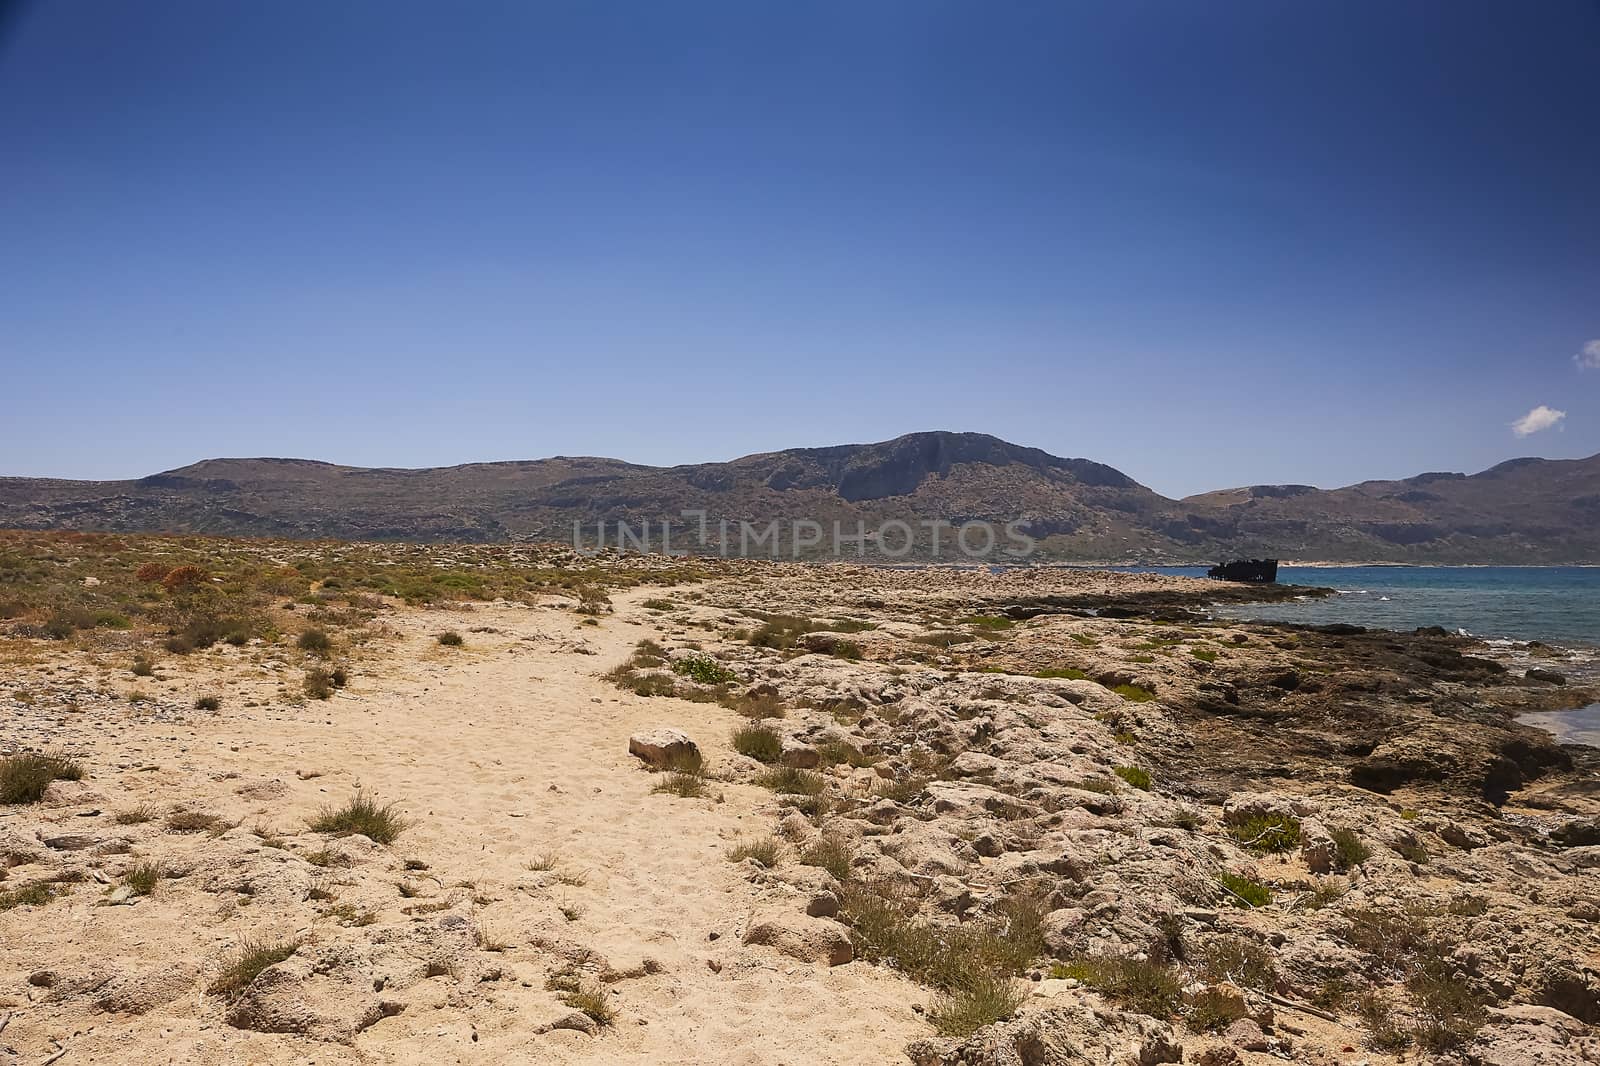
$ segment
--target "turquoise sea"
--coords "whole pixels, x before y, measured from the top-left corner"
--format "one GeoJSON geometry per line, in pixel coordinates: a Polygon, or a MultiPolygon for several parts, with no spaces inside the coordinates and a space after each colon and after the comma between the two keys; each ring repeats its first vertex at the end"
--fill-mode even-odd
{"type": "MultiPolygon", "coordinates": [[[[1285,567],[1279,568],[1280,583],[1334,588],[1335,596],[1274,604],[1250,605],[1226,609],[1230,616],[1308,623],[1344,622],[1379,628],[1406,630],[1435,625],[1481,637],[1600,648],[1600,567],[1393,567],[1389,566],[1285,567]]],[[[1189,576],[1205,576],[1204,567],[1148,568],[1133,568],[1189,576]]]]}
{"type": "MultiPolygon", "coordinates": [[[[1280,583],[1335,588],[1336,595],[1280,603],[1220,606],[1213,609],[1223,617],[1317,624],[1336,622],[1403,631],[1434,625],[1480,638],[1499,648],[1511,665],[1554,667],[1578,683],[1600,684],[1600,567],[1421,567],[1353,566],[1349,567],[1279,567],[1280,583]],[[1526,646],[1535,640],[1562,649],[1558,660],[1532,655],[1526,646]]],[[[1600,745],[1600,703],[1585,708],[1525,716],[1523,720],[1547,729],[1565,741],[1600,745]]],[[[1119,568],[1204,577],[1204,567],[1129,567],[1119,568]]]]}

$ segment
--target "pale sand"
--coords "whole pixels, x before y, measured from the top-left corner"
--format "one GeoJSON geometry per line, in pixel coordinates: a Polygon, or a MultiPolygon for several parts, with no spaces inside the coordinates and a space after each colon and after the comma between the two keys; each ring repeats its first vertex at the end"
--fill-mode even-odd
{"type": "MultiPolygon", "coordinates": [[[[356,788],[403,807],[415,823],[392,847],[395,858],[422,859],[446,886],[465,878],[490,902],[470,908],[477,923],[513,946],[496,957],[509,978],[465,989],[443,976],[395,992],[406,1010],[361,1032],[350,1046],[237,1030],[225,1024],[216,997],[201,997],[208,970],[178,999],[142,1016],[92,1012],[82,999],[11,1006],[15,1016],[3,1037],[31,1064],[65,1045],[64,1063],[617,1063],[825,1064],[903,1062],[906,1042],[930,1031],[911,1006],[928,1002],[927,991],[861,961],[828,970],[741,943],[740,933],[763,893],[724,853],[739,838],[770,834],[776,822],[771,793],[751,786],[711,783],[712,798],[691,800],[650,792],[655,780],[626,750],[630,733],[658,726],[678,726],[700,742],[714,771],[738,716],[715,704],[633,696],[599,678],[653,630],[609,617],[600,628],[579,625],[571,612],[535,607],[481,607],[468,613],[404,611],[386,617],[404,639],[331,702],[245,710],[231,697],[217,717],[198,715],[186,726],[130,720],[104,732],[83,759],[108,812],[146,801],[167,807],[177,798],[292,835],[319,806],[346,799],[356,788]],[[612,985],[618,1021],[599,1035],[535,1029],[568,1012],[543,982],[560,960],[530,943],[538,936],[591,946],[622,971],[653,957],[665,970],[612,985]],[[565,869],[588,872],[585,885],[530,889],[529,858],[552,849],[565,869]],[[434,633],[491,625],[499,634],[470,633],[464,650],[438,648],[434,633]],[[282,798],[251,801],[236,790],[262,780],[284,782],[282,798]],[[562,902],[582,908],[576,923],[560,916],[562,902]]],[[[416,899],[388,898],[396,875],[356,871],[351,894],[379,900],[379,925],[350,930],[305,922],[306,909],[262,900],[236,907],[174,881],[135,907],[98,907],[92,885],[39,909],[22,935],[15,920],[0,922],[0,981],[18,989],[33,970],[100,966],[121,972],[210,964],[243,935],[265,931],[348,939],[416,921],[399,910],[416,899]]],[[[208,840],[144,829],[136,853],[177,846],[203,852],[208,840]]],[[[653,594],[642,590],[616,597],[619,615],[639,616],[627,606],[653,594]]],[[[21,830],[21,816],[7,816],[0,827],[21,830]]],[[[445,890],[419,877],[432,899],[445,890]]]]}

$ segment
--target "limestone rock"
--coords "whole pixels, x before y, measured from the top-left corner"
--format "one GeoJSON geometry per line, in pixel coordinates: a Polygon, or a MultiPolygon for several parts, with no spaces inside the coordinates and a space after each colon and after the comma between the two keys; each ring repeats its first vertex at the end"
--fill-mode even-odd
{"type": "Polygon", "coordinates": [[[369,986],[316,973],[310,962],[297,956],[263,970],[229,1009],[225,1020],[236,1028],[260,1032],[293,1034],[327,1042],[350,1043],[358,1033],[399,1008],[379,1000],[369,986]]]}
{"type": "Polygon", "coordinates": [[[565,1014],[541,1028],[542,1031],[565,1030],[580,1032],[592,1036],[597,1035],[599,1031],[599,1025],[591,1018],[580,1011],[573,1010],[565,1014]]]}
{"type": "Polygon", "coordinates": [[[771,911],[755,916],[744,936],[744,944],[771,947],[783,954],[805,962],[822,963],[832,966],[850,962],[854,956],[850,938],[844,927],[829,919],[783,911],[771,911]]]}
{"type": "Polygon", "coordinates": [[[1302,857],[1312,873],[1327,874],[1337,869],[1340,863],[1339,849],[1325,825],[1316,818],[1304,818],[1300,824],[1302,857]]]}
{"type": "Polygon", "coordinates": [[[792,738],[783,738],[781,749],[780,762],[786,766],[809,769],[816,768],[820,763],[820,754],[815,747],[792,738]]]}
{"type": "Polygon", "coordinates": [[[651,766],[660,768],[669,767],[680,760],[699,756],[699,750],[695,742],[678,729],[661,728],[652,731],[634,734],[629,740],[629,752],[651,766]]]}
{"type": "Polygon", "coordinates": [[[1109,1066],[1152,1066],[1183,1061],[1183,1048],[1169,1025],[1151,1018],[1061,997],[1050,1000],[1050,1006],[983,1029],[960,1041],[928,1039],[915,1041],[905,1049],[914,1066],[1109,1066]]]}

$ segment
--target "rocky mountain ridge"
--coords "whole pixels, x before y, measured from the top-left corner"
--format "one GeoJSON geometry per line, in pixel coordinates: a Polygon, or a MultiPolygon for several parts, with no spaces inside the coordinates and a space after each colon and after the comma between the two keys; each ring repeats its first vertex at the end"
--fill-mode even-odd
{"type": "MultiPolygon", "coordinates": [[[[159,531],[345,539],[488,542],[531,539],[572,540],[575,523],[591,538],[600,523],[685,527],[684,511],[704,512],[714,535],[705,543],[678,540],[674,548],[722,551],[721,524],[806,521],[849,530],[906,522],[912,546],[900,559],[951,558],[948,547],[935,551],[933,522],[1011,524],[1039,544],[1034,561],[1208,562],[1231,555],[1264,555],[1305,560],[1419,563],[1600,563],[1600,456],[1577,460],[1515,459],[1477,474],[1427,473],[1399,481],[1372,481],[1327,491],[1303,485],[1255,485],[1169,500],[1108,465],[1085,459],[1065,458],[982,434],[928,431],[873,444],[791,449],[711,463],[656,468],[610,458],[569,456],[424,469],[360,468],[302,459],[211,459],[132,481],[0,478],[0,528],[159,531]]],[[[828,541],[801,556],[830,553],[828,541]]],[[[883,547],[868,537],[869,559],[883,547]]]]}

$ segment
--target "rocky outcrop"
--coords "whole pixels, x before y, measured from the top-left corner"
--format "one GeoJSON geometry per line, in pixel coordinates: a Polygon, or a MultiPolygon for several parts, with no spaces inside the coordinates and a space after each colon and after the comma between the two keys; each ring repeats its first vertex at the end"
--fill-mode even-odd
{"type": "Polygon", "coordinates": [[[681,731],[669,728],[662,728],[635,734],[629,740],[629,753],[655,768],[667,768],[698,757],[700,753],[694,741],[681,731]]]}
{"type": "Polygon", "coordinates": [[[1210,568],[1206,575],[1212,579],[1239,582],[1269,584],[1277,581],[1278,559],[1249,559],[1226,562],[1210,568]]]}
{"type": "Polygon", "coordinates": [[[785,955],[804,962],[836,966],[852,961],[853,951],[848,931],[836,922],[825,918],[781,910],[770,910],[754,916],[742,939],[746,945],[770,947],[785,955]]]}
{"type": "Polygon", "coordinates": [[[361,983],[318,972],[307,958],[295,957],[264,969],[229,1008],[225,1019],[236,1028],[268,1033],[287,1033],[333,1043],[350,1043],[358,1033],[400,1008],[381,999],[372,991],[372,982],[361,983]]]}
{"type": "Polygon", "coordinates": [[[1109,1063],[1149,1066],[1183,1061],[1182,1044],[1170,1025],[1151,1018],[1084,1003],[1058,1003],[1008,1022],[986,1028],[963,1040],[923,1040],[912,1043],[906,1053],[915,1066],[1104,1066],[1109,1063]]]}

